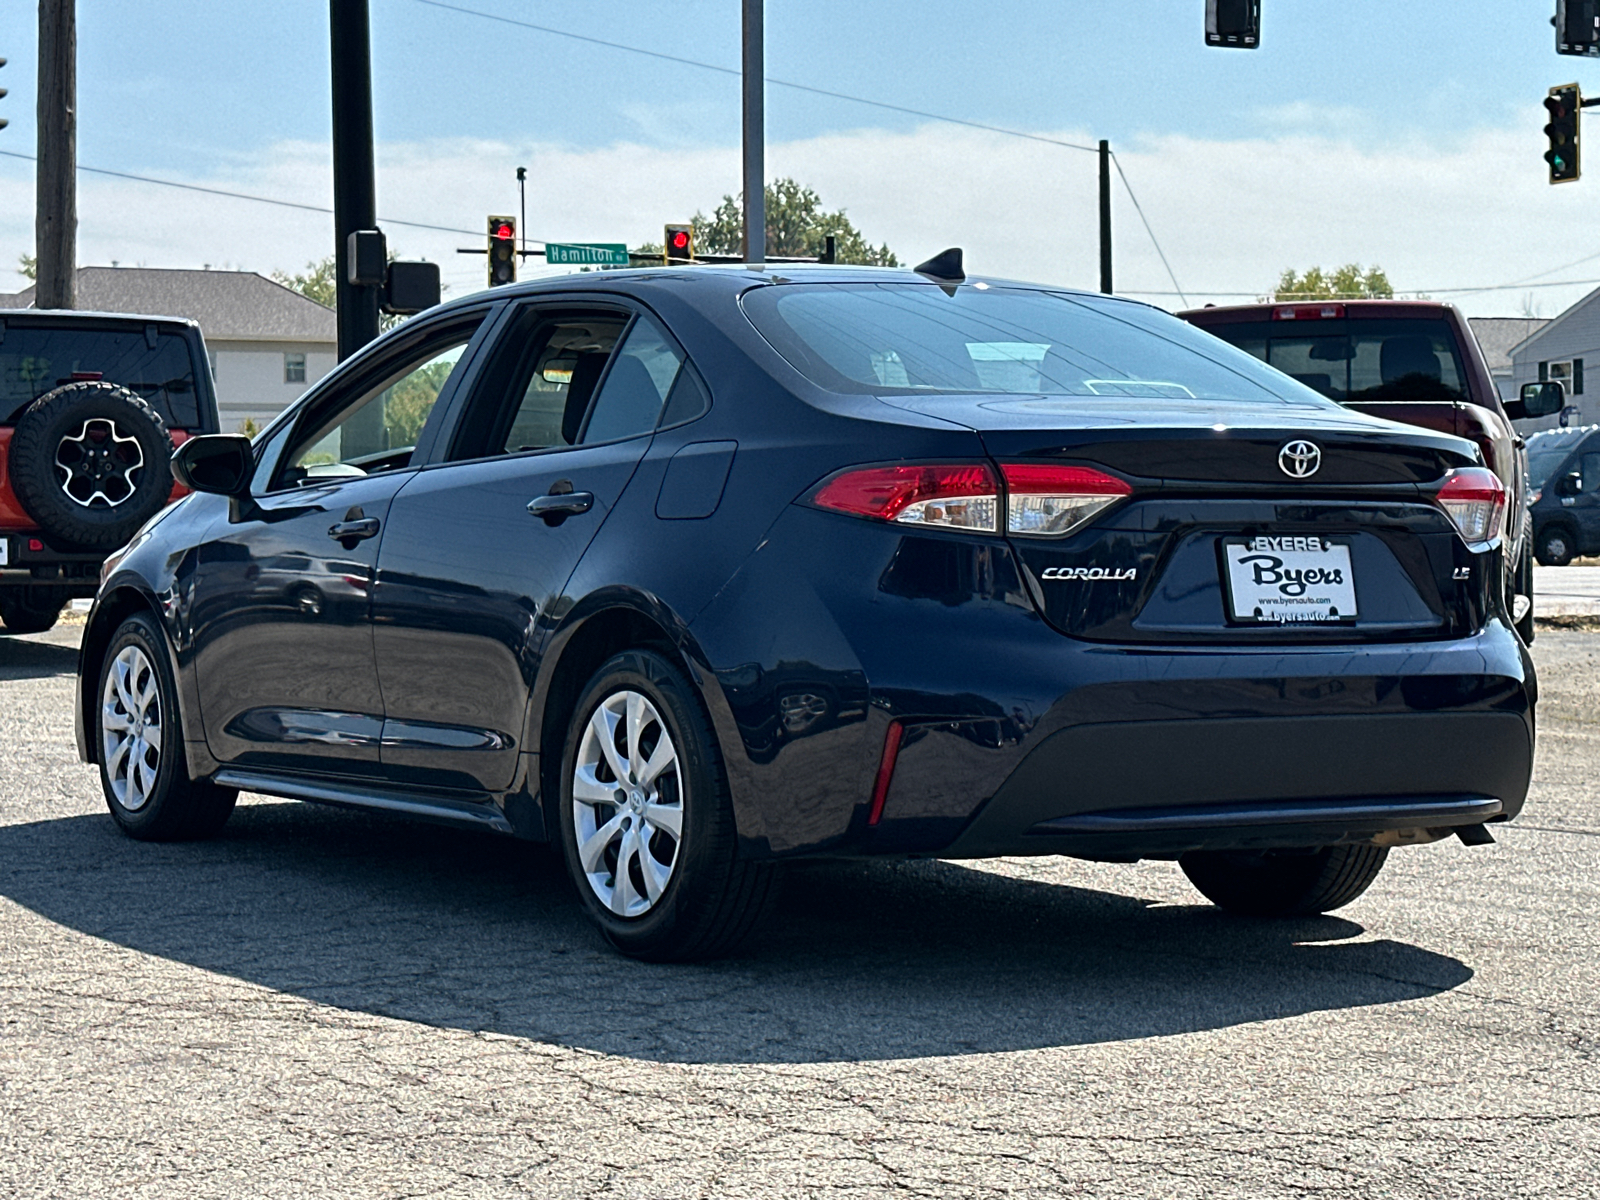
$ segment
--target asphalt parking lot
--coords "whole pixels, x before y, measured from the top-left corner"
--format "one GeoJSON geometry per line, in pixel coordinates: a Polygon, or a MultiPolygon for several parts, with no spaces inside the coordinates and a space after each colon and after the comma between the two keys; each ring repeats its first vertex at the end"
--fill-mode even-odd
{"type": "Polygon", "coordinates": [[[650,967],[614,957],[590,934],[555,860],[536,846],[251,797],[216,843],[140,846],[115,834],[91,770],[75,762],[69,705],[77,627],[42,635],[0,641],[0,1193],[13,1197],[826,1196],[1600,1196],[1600,633],[1540,633],[1541,749],[1526,818],[1485,849],[1449,843],[1396,852],[1372,892],[1336,916],[1294,922],[1243,923],[1203,906],[1172,865],[1102,866],[1045,860],[811,866],[794,872],[778,921],[749,957],[708,966],[650,967]]]}

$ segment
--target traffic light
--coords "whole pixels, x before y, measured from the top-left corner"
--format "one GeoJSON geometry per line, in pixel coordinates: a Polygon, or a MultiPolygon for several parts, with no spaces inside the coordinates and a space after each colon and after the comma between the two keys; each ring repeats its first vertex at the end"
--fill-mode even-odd
{"type": "Polygon", "coordinates": [[[1552,22],[1556,28],[1556,42],[1558,55],[1600,56],[1600,0],[1557,0],[1556,15],[1552,22]]]}
{"type": "Polygon", "coordinates": [[[693,233],[692,226],[688,224],[667,224],[665,228],[664,243],[664,261],[667,265],[694,261],[693,233]]]}
{"type": "Polygon", "coordinates": [[[1259,47],[1261,7],[1260,0],[1206,0],[1206,44],[1213,46],[1253,49],[1259,47]]]}
{"type": "MultiPolygon", "coordinates": [[[[0,116],[0,129],[5,128],[8,124],[8,120],[0,116]]],[[[7,94],[6,88],[0,88],[0,98],[4,98],[7,94]]],[[[0,67],[4,67],[7,60],[4,58],[0,58],[0,67]]]]}
{"type": "Polygon", "coordinates": [[[488,287],[494,287],[514,283],[517,277],[516,256],[516,218],[509,216],[488,216],[488,287]]]}
{"type": "Polygon", "coordinates": [[[1578,180],[1580,173],[1580,129],[1581,97],[1578,84],[1574,83],[1551,88],[1544,102],[1551,119],[1543,128],[1550,145],[1544,156],[1549,165],[1549,182],[1553,184],[1578,180]]]}

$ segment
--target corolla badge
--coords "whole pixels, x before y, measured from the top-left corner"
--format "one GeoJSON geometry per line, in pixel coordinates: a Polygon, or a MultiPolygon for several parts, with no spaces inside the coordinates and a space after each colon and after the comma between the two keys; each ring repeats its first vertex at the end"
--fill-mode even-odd
{"type": "Polygon", "coordinates": [[[1281,470],[1289,477],[1299,479],[1309,478],[1319,469],[1321,461],[1321,450],[1315,444],[1305,440],[1296,440],[1286,443],[1279,451],[1278,462],[1281,470]]]}

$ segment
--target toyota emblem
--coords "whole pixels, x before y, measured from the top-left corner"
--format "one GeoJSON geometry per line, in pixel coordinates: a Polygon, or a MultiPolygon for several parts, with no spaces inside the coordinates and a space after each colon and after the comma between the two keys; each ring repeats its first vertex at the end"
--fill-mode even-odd
{"type": "Polygon", "coordinates": [[[1321,460],[1321,450],[1314,444],[1305,440],[1296,440],[1286,443],[1280,450],[1278,460],[1280,468],[1287,476],[1297,479],[1309,478],[1319,469],[1321,460]]]}

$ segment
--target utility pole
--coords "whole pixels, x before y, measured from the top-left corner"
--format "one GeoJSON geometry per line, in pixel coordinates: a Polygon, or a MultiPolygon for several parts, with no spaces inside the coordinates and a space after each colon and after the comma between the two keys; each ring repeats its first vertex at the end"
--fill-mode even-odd
{"type": "Polygon", "coordinates": [[[370,36],[367,0],[330,0],[336,295],[337,352],[341,362],[378,336],[380,287],[350,282],[349,235],[356,231],[377,229],[371,88],[370,36]]]}
{"type": "Polygon", "coordinates": [[[744,259],[748,264],[765,262],[764,164],[764,0],[742,0],[743,192],[744,259]]]}
{"type": "Polygon", "coordinates": [[[36,188],[36,246],[37,268],[34,307],[46,309],[70,309],[75,307],[75,240],[77,220],[75,178],[75,0],[40,0],[36,188]]]}
{"type": "Polygon", "coordinates": [[[1112,271],[1111,198],[1111,167],[1109,141],[1101,139],[1099,143],[1099,221],[1100,243],[1100,292],[1110,294],[1113,290],[1112,271]]]}

